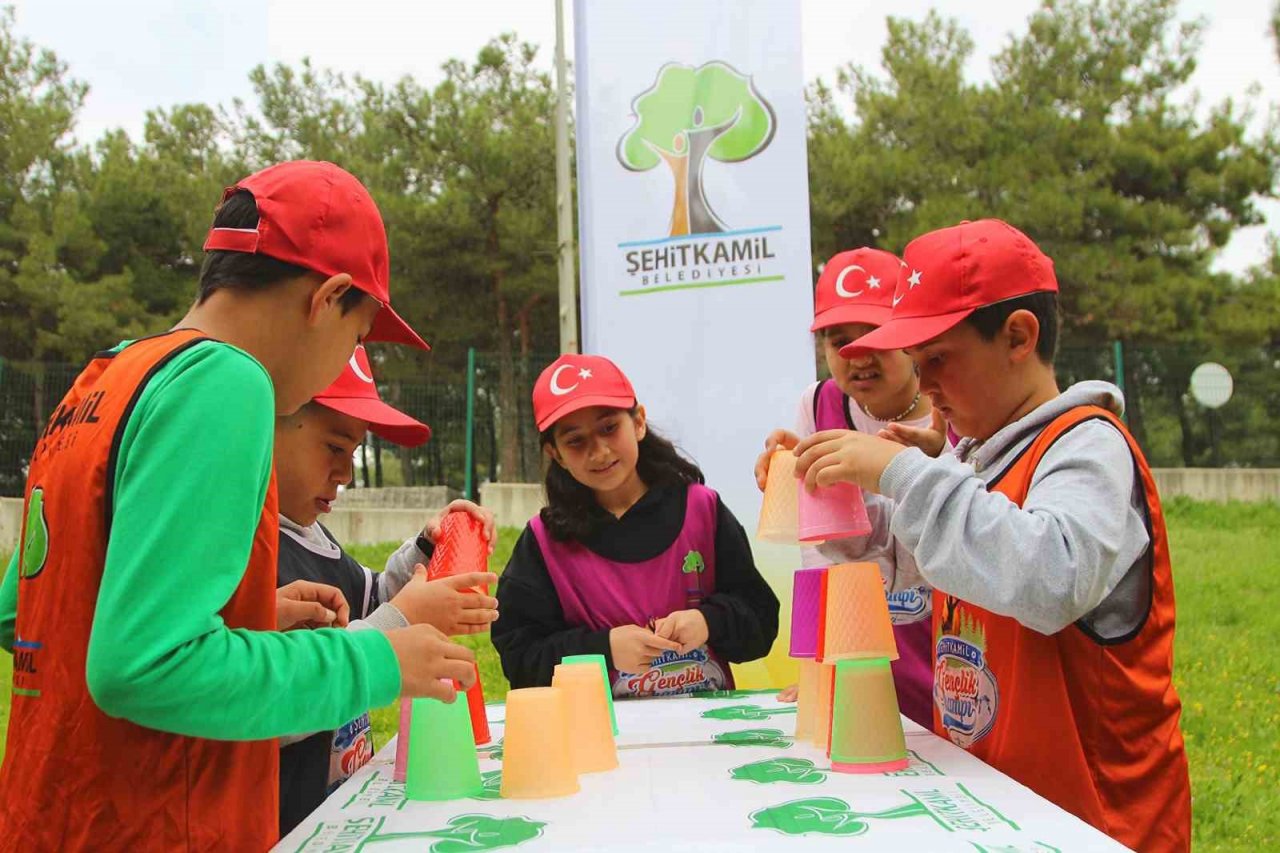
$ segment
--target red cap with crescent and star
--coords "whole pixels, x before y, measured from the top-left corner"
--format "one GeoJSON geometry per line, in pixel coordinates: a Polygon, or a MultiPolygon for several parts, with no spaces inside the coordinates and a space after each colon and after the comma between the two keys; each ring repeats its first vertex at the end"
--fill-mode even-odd
{"type": "Polygon", "coordinates": [[[1001,220],[985,219],[929,232],[913,240],[904,250],[902,272],[893,298],[891,317],[878,328],[842,348],[841,355],[847,359],[861,349],[886,350],[917,346],[943,334],[980,308],[1036,292],[1055,292],[1059,289],[1052,262],[1027,235],[1001,220]]]}
{"type": "Polygon", "coordinates": [[[815,315],[811,331],[847,323],[863,323],[878,326],[888,320],[901,262],[893,253],[868,247],[837,253],[824,265],[815,289],[815,315]]]}
{"type": "Polygon", "coordinates": [[[570,413],[593,406],[601,406],[630,409],[636,405],[636,396],[632,385],[623,372],[611,361],[603,356],[580,354],[565,354],[548,366],[538,377],[533,390],[533,407],[537,429],[542,432],[570,413]]]}
{"type": "Polygon", "coordinates": [[[395,444],[407,447],[414,447],[427,441],[431,434],[430,428],[382,401],[375,385],[369,360],[365,348],[358,345],[341,375],[322,393],[313,398],[313,402],[367,423],[374,434],[395,444]]]}

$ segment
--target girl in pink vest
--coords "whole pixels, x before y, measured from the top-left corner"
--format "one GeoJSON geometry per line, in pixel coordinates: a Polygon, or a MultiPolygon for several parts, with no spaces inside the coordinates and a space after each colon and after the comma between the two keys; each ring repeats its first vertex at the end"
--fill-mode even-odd
{"type": "Polygon", "coordinates": [[[607,659],[614,696],[656,696],[733,688],[729,664],[766,656],[777,635],[779,601],[756,569],[745,532],[714,491],[704,485],[701,470],[649,427],[628,378],[609,360],[599,356],[571,354],[561,357],[540,374],[533,393],[534,413],[548,463],[546,486],[548,506],[526,526],[504,571],[497,592],[503,615],[490,634],[512,688],[550,684],[555,665],[566,655],[601,654],[607,659]]]}
{"type": "MultiPolygon", "coordinates": [[[[823,430],[843,429],[887,436],[901,442],[916,444],[935,457],[943,448],[945,427],[934,422],[929,399],[921,393],[912,360],[901,351],[863,352],[848,360],[840,355],[840,348],[888,320],[902,262],[893,253],[869,248],[861,248],[834,255],[823,268],[815,292],[815,317],[811,329],[819,337],[831,378],[808,386],[802,396],[794,432],[779,429],[770,434],[755,471],[762,490],[771,452],[776,447],[795,447],[801,438],[823,430]]],[[[892,664],[900,707],[904,714],[926,728],[932,725],[931,591],[919,575],[913,557],[887,534],[887,526],[873,523],[886,510],[886,499],[873,495],[864,496],[875,534],[835,540],[802,549],[803,567],[818,567],[854,561],[875,561],[880,567],[888,597],[900,658],[892,664]]],[[[779,697],[791,701],[795,693],[789,688],[779,697]]]]}

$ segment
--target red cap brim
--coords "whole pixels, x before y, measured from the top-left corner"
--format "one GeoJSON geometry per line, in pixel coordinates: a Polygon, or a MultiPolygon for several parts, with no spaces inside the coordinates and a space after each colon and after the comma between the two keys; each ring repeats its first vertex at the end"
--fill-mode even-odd
{"type": "Polygon", "coordinates": [[[562,405],[543,415],[537,422],[538,432],[543,432],[560,419],[567,415],[585,408],[596,406],[602,406],[629,410],[636,405],[636,397],[609,395],[584,395],[574,397],[565,401],[562,405]]]}
{"type": "Polygon", "coordinates": [[[367,422],[370,430],[380,437],[400,446],[413,447],[423,444],[431,437],[431,431],[429,427],[380,400],[363,397],[315,397],[314,402],[345,415],[367,422]]]}
{"type": "Polygon", "coordinates": [[[382,342],[403,344],[430,351],[430,346],[388,305],[384,305],[375,318],[369,334],[364,340],[368,342],[382,342]]]}
{"type": "Polygon", "coordinates": [[[910,317],[892,318],[878,328],[840,349],[841,358],[851,358],[860,350],[885,350],[902,349],[919,345],[940,335],[952,328],[977,309],[968,308],[960,311],[925,317],[910,317]]]}
{"type": "Polygon", "coordinates": [[[853,323],[863,323],[877,326],[881,326],[889,320],[891,315],[891,310],[888,306],[872,305],[840,305],[816,315],[810,331],[815,332],[821,329],[837,325],[853,323]]]}

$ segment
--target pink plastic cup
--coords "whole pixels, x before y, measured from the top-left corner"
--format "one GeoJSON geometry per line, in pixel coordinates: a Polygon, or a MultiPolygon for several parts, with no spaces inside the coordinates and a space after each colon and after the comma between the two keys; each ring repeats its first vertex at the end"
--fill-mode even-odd
{"type": "Polygon", "coordinates": [[[861,489],[851,483],[842,482],[816,489],[812,494],[805,488],[799,489],[798,502],[799,525],[798,537],[801,542],[815,542],[864,535],[872,531],[861,489]]]}

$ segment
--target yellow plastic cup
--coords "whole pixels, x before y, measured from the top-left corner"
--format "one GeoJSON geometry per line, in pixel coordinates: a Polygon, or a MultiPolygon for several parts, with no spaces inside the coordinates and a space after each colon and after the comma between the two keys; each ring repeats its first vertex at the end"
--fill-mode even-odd
{"type": "Polygon", "coordinates": [[[508,693],[505,706],[504,753],[500,794],[507,799],[536,799],[560,797],[578,792],[580,788],[570,749],[568,710],[565,691],[556,687],[514,689],[508,693]]]}
{"type": "Polygon", "coordinates": [[[797,699],[797,710],[795,740],[813,740],[818,701],[818,687],[821,665],[812,658],[799,659],[799,687],[797,699]]]}
{"type": "Polygon", "coordinates": [[[830,567],[827,571],[826,609],[823,630],[822,661],[829,662],[852,659],[883,658],[895,661],[899,657],[879,567],[873,563],[849,563],[830,567]]]}
{"type": "Polygon", "coordinates": [[[593,663],[561,664],[555,666],[552,683],[553,688],[564,690],[569,722],[569,747],[576,773],[590,773],[611,770],[618,766],[617,753],[607,706],[602,690],[599,666],[593,663]]]}
{"type": "Polygon", "coordinates": [[[787,544],[796,544],[798,540],[798,481],[795,476],[796,457],[791,450],[777,449],[771,457],[760,513],[757,535],[759,539],[787,544]]]}
{"type": "Polygon", "coordinates": [[[814,717],[813,743],[824,752],[828,751],[830,743],[834,689],[835,664],[819,663],[816,713],[814,717]]]}

